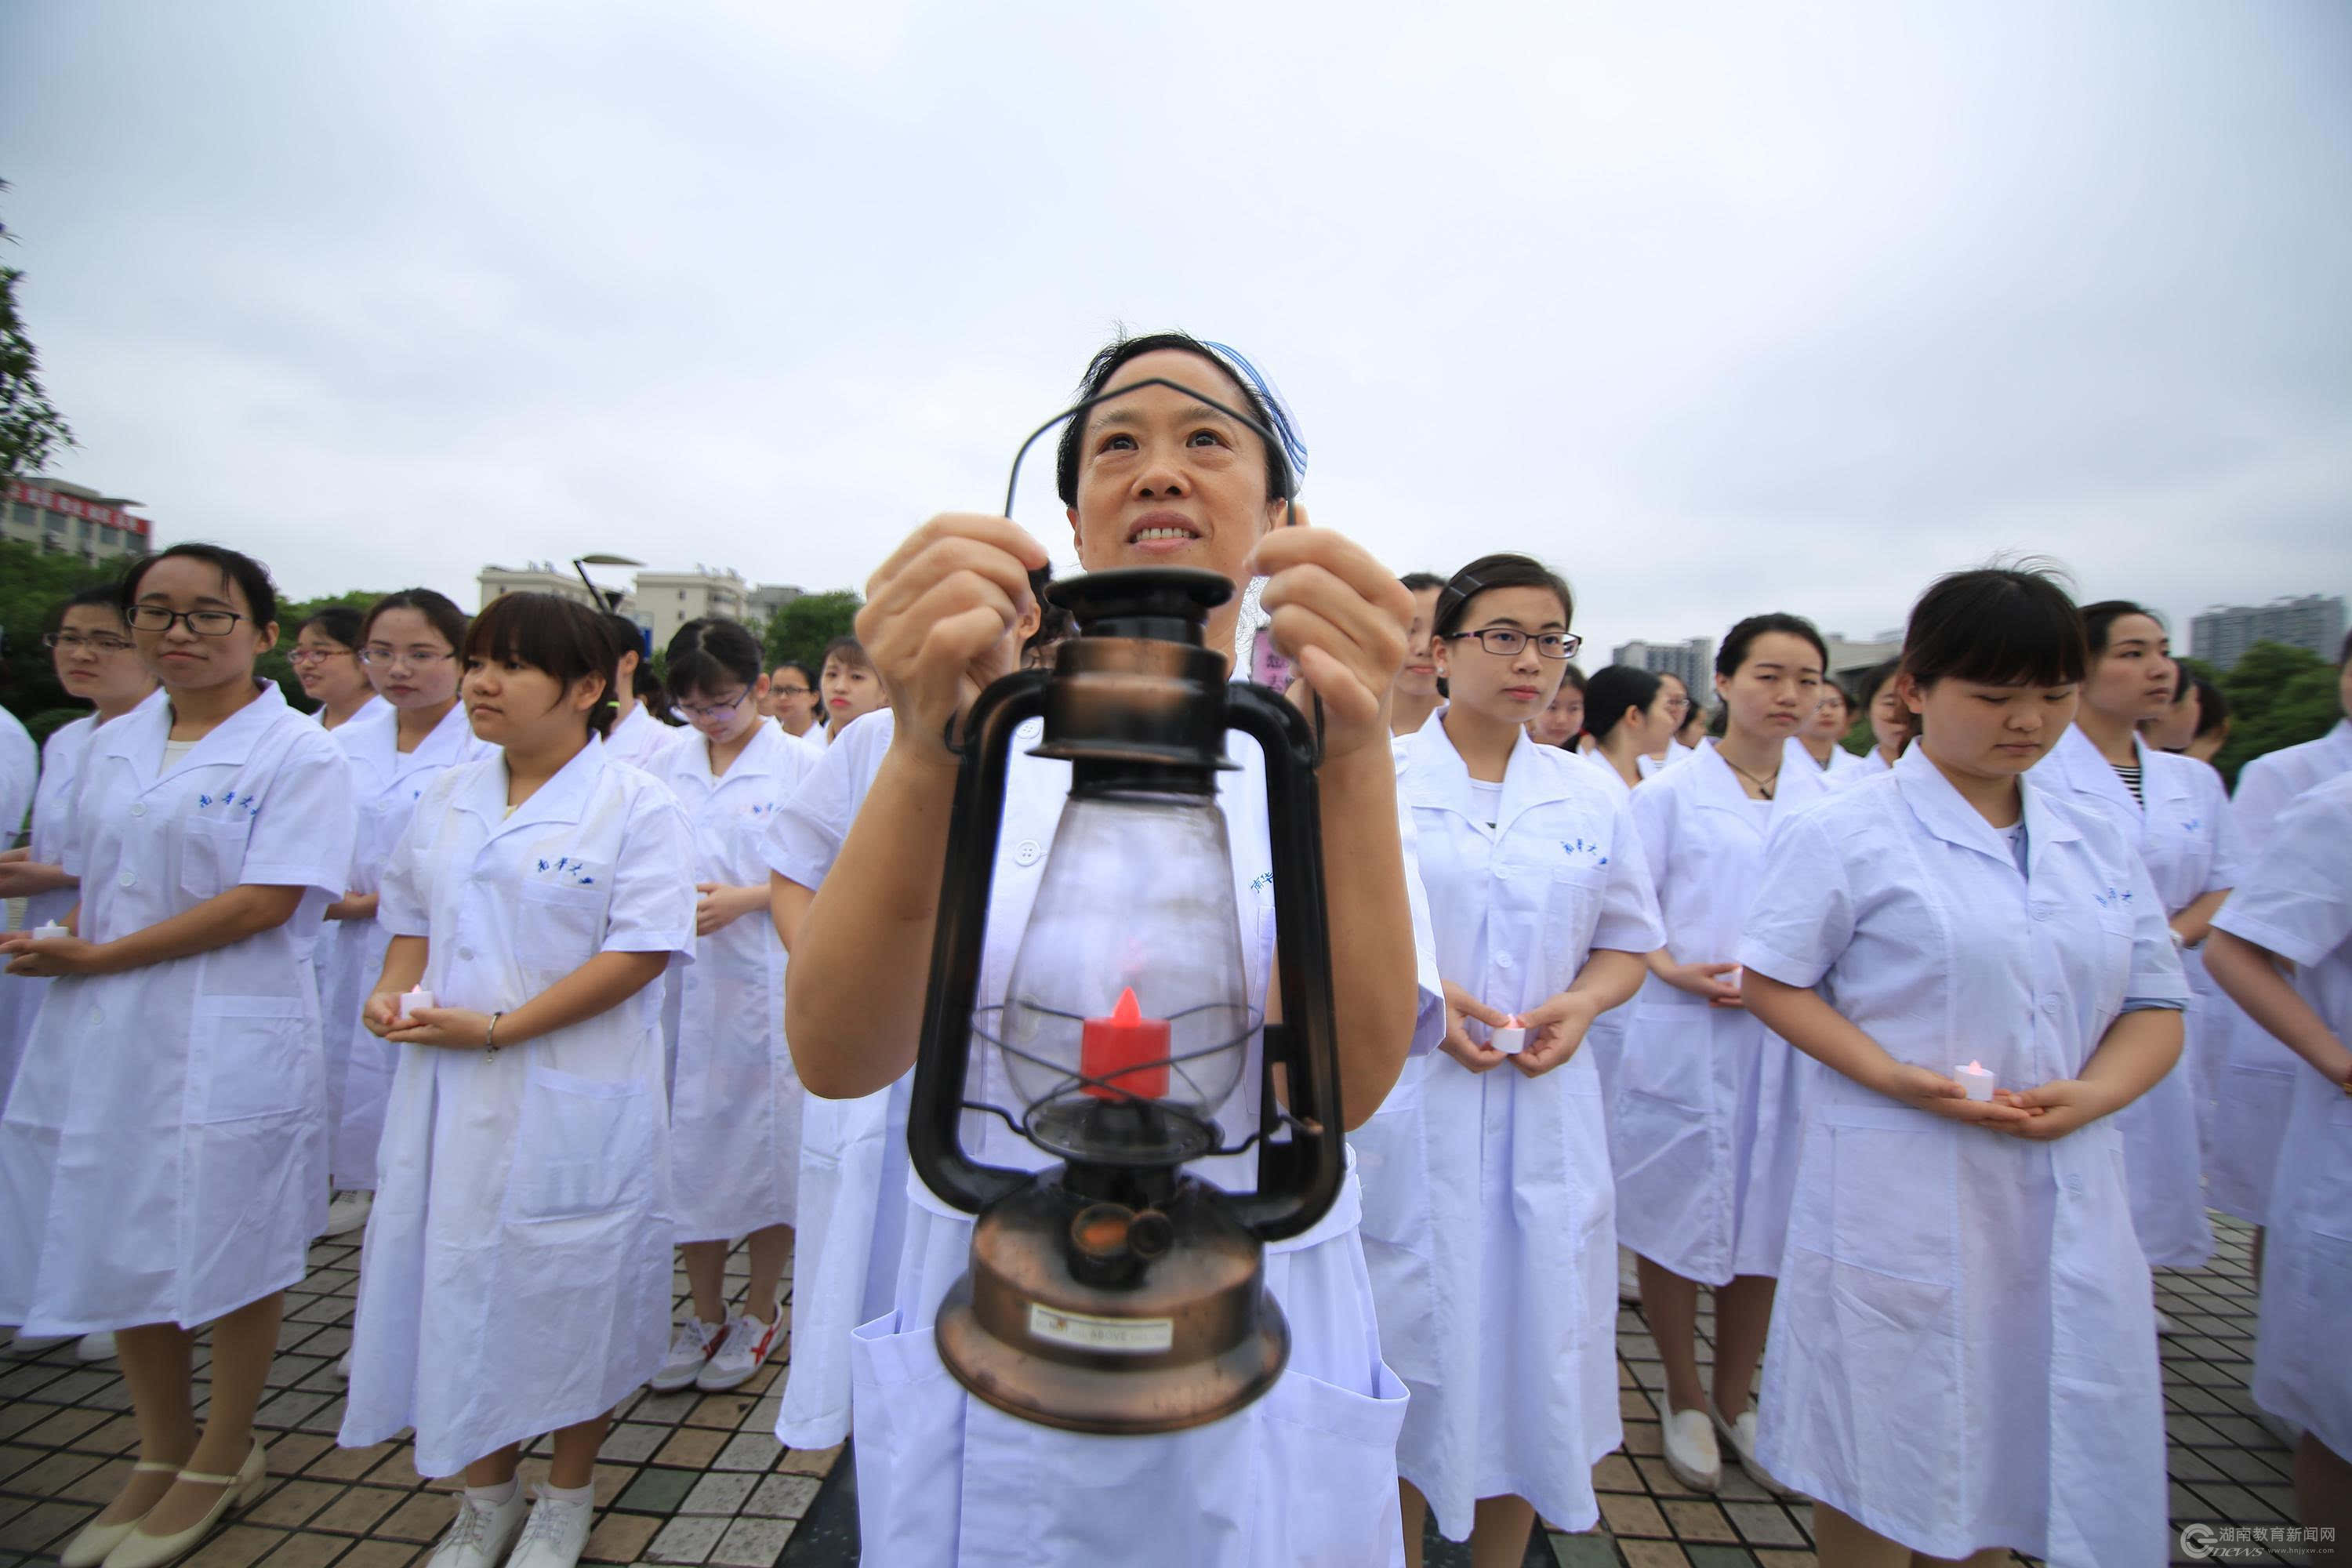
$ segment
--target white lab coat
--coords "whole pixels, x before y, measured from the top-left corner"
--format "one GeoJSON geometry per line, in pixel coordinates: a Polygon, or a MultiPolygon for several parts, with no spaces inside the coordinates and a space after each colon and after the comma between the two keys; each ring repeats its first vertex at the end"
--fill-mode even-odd
{"type": "MultiPolygon", "coordinates": [[[[731,1240],[771,1226],[795,1224],[803,1094],[783,1036],[785,953],[764,907],[696,942],[696,963],[672,969],[666,980],[665,1019],[671,1035],[671,1210],[680,1242],[731,1240]]],[[[694,881],[766,886],[769,868],[761,853],[771,821],[819,759],[771,723],[761,723],[723,775],[712,776],[706,738],[694,731],[657,758],[654,773],[677,798],[692,827],[695,847],[694,881]]]]}
{"type": "MultiPolygon", "coordinates": [[[[51,732],[42,746],[40,773],[34,799],[28,848],[32,863],[55,866],[62,861],[70,835],[82,764],[99,722],[93,713],[73,721],[51,732]]],[[[45,977],[0,975],[0,1104],[5,1104],[7,1089],[51,981],[45,977]]],[[[79,889],[71,885],[30,896],[24,902],[23,929],[28,930],[63,920],[79,900],[79,889]]]]}
{"type": "MultiPolygon", "coordinates": [[[[1613,1096],[1615,1078],[1622,1057],[1625,1031],[1633,1012],[1631,1001],[1596,1018],[1580,1054],[1591,1056],[1598,1075],[1605,1110],[1613,1096]]],[[[1614,803],[1628,799],[1633,791],[1598,748],[1577,754],[1581,761],[1596,770],[1605,794],[1614,803]]]]}
{"type": "Polygon", "coordinates": [[[665,723],[652,715],[642,701],[637,703],[614,725],[604,742],[608,758],[653,773],[660,757],[690,735],[691,731],[665,723]]]}
{"type": "MultiPolygon", "coordinates": [[[[2226,1034],[2209,1142],[2207,1198],[2212,1206],[2256,1225],[2264,1224],[2279,1153],[2279,1129],[2287,1121],[2296,1074],[2307,1070],[2298,1058],[2223,997],[2212,1005],[2226,1034]]],[[[2242,768],[2230,811],[2242,855],[2249,862],[2264,849],[2273,820],[2304,792],[2352,770],[2352,719],[2340,721],[2322,738],[2257,757],[2242,768]]]]}
{"type": "MultiPolygon", "coordinates": [[[[401,1046],[380,1155],[380,1185],[364,1246],[341,1444],[357,1447],[384,1441],[414,1425],[418,1472],[447,1476],[493,1450],[607,1412],[660,1366],[669,1336],[673,1236],[667,1210],[668,1163],[658,985],[648,985],[614,1010],[499,1051],[401,1046]]],[[[692,837],[670,794],[641,771],[609,760],[594,739],[508,817],[508,776],[502,753],[452,767],[428,786],[383,873],[378,921],[391,935],[425,936],[430,951],[422,983],[442,1006],[514,1010],[603,952],[693,952],[692,837]]]]}
{"type": "Polygon", "coordinates": [[[216,726],[169,771],[161,771],[172,709],[159,700],[99,730],[89,744],[65,868],[81,879],[80,934],[104,943],[154,925],[242,884],[308,889],[289,921],[222,948],[120,973],[53,981],[0,1120],[0,1319],[35,1335],[79,1333],[168,1321],[194,1328],[300,1280],[327,1201],[323,1048],[310,954],[325,904],[340,893],[352,837],[350,780],[337,747],[265,680],[253,701],[216,726]]]}
{"type": "Polygon", "coordinates": [[[6,709],[0,709],[0,848],[14,847],[33,807],[42,753],[21,721],[6,709]]]}
{"type": "Polygon", "coordinates": [[[1653,757],[1645,753],[1636,756],[1637,773],[1645,780],[1688,759],[1695,754],[1696,749],[1683,744],[1677,740],[1670,740],[1668,747],[1662,757],[1653,757]]]}
{"type": "MultiPolygon", "coordinates": [[[[2343,1315],[2352,1293],[2352,1098],[2296,1056],[2290,1113],[2283,1139],[2268,1218],[2252,1391],[2262,1407],[2315,1435],[2336,1456],[2352,1458],[2352,1361],[2343,1353],[2343,1315]]],[[[2296,988],[2339,1041],[2352,1040],[2352,774],[2342,774],[2302,795],[2277,818],[2267,848],[2229,899],[2215,925],[2294,963],[2296,988]]]]}
{"type": "MultiPolygon", "coordinates": [[[[1609,1142],[1616,1184],[1618,1238],[1623,1245],[1683,1277],[1719,1287],[1736,1277],[1778,1274],[1814,1067],[1744,1009],[1717,1008],[1652,974],[1630,1005],[1624,1045],[1609,1102],[1609,1142]]],[[[1662,909],[1666,947],[1680,963],[1732,963],[1761,873],[1769,833],[1832,793],[1830,777],[1800,751],[1783,757],[1772,801],[1752,801],[1710,741],[1691,762],[1646,783],[1630,797],[1633,817],[1662,909]]]]}
{"type": "MultiPolygon", "coordinates": [[[[1364,1239],[1385,1357],[1412,1393],[1398,1446],[1398,1472],[1423,1493],[1447,1538],[1467,1538],[1477,1498],[1517,1494],[1559,1527],[1583,1531],[1599,1519],[1591,1469],[1622,1441],[1617,1384],[1614,1230],[1601,1084],[1591,1057],[1580,1048],[1564,1064],[1532,1080],[1507,1065],[1475,1075],[1442,1052],[1419,1062],[1353,1140],[1365,1194],[1364,1239]]],[[[1444,729],[1443,705],[1416,733],[1396,740],[1400,798],[1412,815],[1442,976],[1504,1012],[1521,1013],[1568,989],[1597,948],[1644,953],[1663,942],[1656,904],[1630,812],[1572,756],[1519,736],[1507,763],[1495,827],[1473,801],[1467,767],[1444,729]]]]}
{"type": "MultiPolygon", "coordinates": [[[[887,1088],[851,1100],[803,1098],[790,1330],[792,1351],[775,1435],[789,1447],[819,1449],[842,1444],[851,1432],[851,1337],[858,1326],[891,1310],[906,1217],[908,1077],[887,1088]]],[[[818,759],[792,797],[773,816],[761,851],[771,871],[814,891],[830,870],[894,734],[894,714],[882,709],[845,732],[839,746],[819,747],[818,759]]]]}
{"type": "MultiPolygon", "coordinates": [[[[2140,853],[2168,918],[2208,892],[2231,889],[2242,869],[2220,777],[2201,762],[2152,749],[2134,737],[2142,772],[2143,806],[2080,728],[2071,728],[2031,774],[2036,781],[2110,818],[2140,853]]],[[[2201,1268],[2212,1254],[2213,1236],[2206,1210],[2200,1151],[2199,1055],[2211,1047],[2202,1036],[2194,997],[2204,963],[2194,951],[2182,954],[2193,1002],[2184,1017],[2184,1048],[2179,1061],[2151,1090],[2115,1117],[2123,1135],[2135,1229],[2152,1265],[2176,1268],[2201,1268]]]]}
{"type": "MultiPolygon", "coordinates": [[[[2047,1144],[1980,1131],[1886,1099],[1824,1070],[1801,1152],[1759,1396],[1759,1458],[1777,1478],[1914,1550],[1953,1559],[1998,1544],[2056,1563],[2128,1568],[2164,1561],[2168,1543],[2163,1410],[2148,1267],[2132,1229],[2118,1128],[2107,1118],[2047,1144]]],[[[1775,834],[1738,955],[1744,967],[1790,985],[1811,986],[1898,1060],[1944,1071],[1978,1059],[2012,1089],[2075,1077],[2127,1002],[2185,1005],[2189,992],[2151,880],[2120,830],[2028,779],[2023,789],[2030,875],[2020,877],[2009,847],[1915,746],[1887,774],[1832,795],[1775,834]]]]}
{"type": "Polygon", "coordinates": [[[1784,762],[1801,765],[1820,776],[1833,789],[1885,769],[1871,759],[1853,753],[1841,745],[1833,747],[1827,763],[1817,762],[1798,737],[1791,735],[1784,741],[1784,762]]]}
{"type": "MultiPolygon", "coordinates": [[[[317,952],[320,993],[326,1026],[327,1100],[331,1131],[330,1176],[334,1188],[354,1191],[374,1189],[384,1111],[399,1047],[371,1034],[360,1021],[362,1009],[380,973],[391,934],[373,918],[328,921],[317,952]]],[[[496,749],[475,738],[462,704],[455,705],[410,753],[398,752],[398,709],[382,702],[331,732],[351,766],[357,807],[357,837],[346,890],[363,894],[378,892],[382,871],[425,788],[446,768],[491,753],[496,749]]]]}
{"type": "MultiPolygon", "coordinates": [[[[1266,1247],[1266,1284],[1292,1329],[1291,1358],[1273,1390],[1244,1411],[1186,1432],[1107,1438],[1022,1422],[969,1396],[939,1360],[932,1330],[938,1303],[967,1264],[972,1223],[912,1178],[892,1310],[856,1331],[852,1361],[861,1531],[867,1561],[908,1567],[1112,1563],[1182,1568],[1402,1563],[1394,1448],[1406,1391],[1381,1362],[1372,1298],[1357,1227],[1361,1200],[1352,1164],[1339,1203],[1304,1235],[1266,1247]]],[[[1002,996],[1068,790],[1069,764],[1032,757],[1034,720],[1012,755],[979,994],[1002,996]]],[[[1226,742],[1237,771],[1219,774],[1219,800],[1227,818],[1249,995],[1265,994],[1275,936],[1261,753],[1246,735],[1226,742]]],[[[1049,1158],[996,1120],[966,1119],[967,1148],[986,1163],[1039,1169],[1049,1158]]],[[[1257,1124],[1258,1041],[1252,1039],[1239,1086],[1218,1114],[1230,1140],[1257,1124]]],[[[974,1100],[1016,1108],[999,1052],[976,1050],[968,1091],[974,1100]]],[[[1443,1003],[1433,973],[1424,973],[1414,1049],[1423,1051],[1443,1033],[1443,1003]]],[[[1255,1154],[1193,1163],[1192,1174],[1229,1186],[1255,1183],[1255,1154]]]]}

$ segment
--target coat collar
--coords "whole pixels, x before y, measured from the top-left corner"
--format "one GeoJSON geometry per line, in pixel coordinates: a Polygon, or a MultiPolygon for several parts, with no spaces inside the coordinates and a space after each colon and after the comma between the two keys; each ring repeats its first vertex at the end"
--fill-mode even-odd
{"type": "Polygon", "coordinates": [[[168,770],[163,768],[163,755],[173,721],[168,694],[160,690],[108,729],[121,728],[119,746],[133,765],[143,791],[193,768],[234,761],[245,754],[257,735],[292,710],[275,681],[257,679],[257,698],[210,731],[168,770]]]}
{"type": "MultiPolygon", "coordinates": [[[[1457,812],[1483,831],[1487,826],[1474,809],[1467,767],[1444,729],[1442,721],[1449,705],[1441,703],[1421,728],[1401,742],[1407,762],[1404,788],[1408,805],[1457,812]]],[[[1533,807],[1566,797],[1570,790],[1564,773],[1538,755],[1538,748],[1522,728],[1507,760],[1501,797],[1494,832],[1506,832],[1517,816],[1533,807]]]]}
{"type": "Polygon", "coordinates": [[[795,743],[775,722],[764,721],[754,727],[751,738],[724,774],[713,774],[710,770],[710,753],[707,737],[690,726],[682,730],[677,744],[678,762],[676,771],[700,781],[714,792],[738,780],[770,778],[781,771],[786,761],[786,749],[795,743]]]}
{"type": "Polygon", "coordinates": [[[455,798],[457,807],[482,820],[488,827],[485,844],[509,832],[534,826],[578,823],[590,795],[607,764],[604,742],[592,734],[584,747],[509,816],[504,814],[509,776],[503,752],[492,757],[455,798]]]}
{"type": "MultiPolygon", "coordinates": [[[[1736,816],[1752,828],[1757,826],[1759,816],[1738,774],[1719,754],[1715,738],[1706,737],[1683,766],[1695,770],[1689,783],[1696,805],[1736,816]]],[[[1784,750],[1769,813],[1764,816],[1760,837],[1765,837],[1790,813],[1810,805],[1832,792],[1826,774],[1800,746],[1793,752],[1784,750]]]]}
{"type": "MultiPolygon", "coordinates": [[[[2145,816],[2144,808],[2113,767],[2078,726],[2071,725],[2052,751],[2032,772],[2052,788],[2096,797],[2102,805],[2125,815],[2125,819],[2136,825],[2145,816]]],[[[2142,793],[2145,797],[2151,781],[2147,750],[2137,733],[2133,738],[2135,759],[2142,773],[2142,793]]]]}
{"type": "MultiPolygon", "coordinates": [[[[1946,842],[1981,853],[2013,869],[2014,862],[2005,840],[1958,791],[1916,742],[1906,750],[1891,770],[1904,802],[1922,826],[1946,842]]],[[[2021,779],[2030,867],[2038,868],[2048,847],[2079,838],[2080,833],[2063,813],[2053,806],[2045,789],[2029,775],[2021,779]]]]}

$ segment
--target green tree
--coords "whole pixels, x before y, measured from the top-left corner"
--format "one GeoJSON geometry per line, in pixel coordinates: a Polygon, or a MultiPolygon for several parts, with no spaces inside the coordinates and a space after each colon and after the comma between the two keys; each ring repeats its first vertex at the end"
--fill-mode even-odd
{"type": "MultiPolygon", "coordinates": [[[[24,275],[19,268],[0,265],[0,479],[42,472],[54,450],[76,445],[68,426],[48,398],[39,378],[37,353],[25,331],[16,300],[16,285],[24,275]]],[[[0,238],[14,239],[0,224],[0,238]]],[[[0,182],[0,193],[7,189],[6,182],[0,182]]]]}
{"type": "Polygon", "coordinates": [[[864,601],[855,591],[844,589],[803,595],[782,605],[772,616],[765,635],[765,652],[770,668],[789,661],[799,661],[815,669],[825,646],[835,637],[853,634],[855,618],[864,601]]]}
{"type": "Polygon", "coordinates": [[[2232,710],[2230,739],[2214,761],[2233,787],[2240,767],[2258,755],[2321,737],[2343,716],[2337,668],[2308,650],[2266,641],[2255,643],[2231,670],[2217,679],[2232,710]]]}

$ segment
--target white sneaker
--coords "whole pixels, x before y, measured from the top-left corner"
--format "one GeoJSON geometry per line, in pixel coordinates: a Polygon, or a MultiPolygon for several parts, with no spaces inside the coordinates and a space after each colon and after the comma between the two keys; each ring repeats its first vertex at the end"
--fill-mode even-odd
{"type": "Polygon", "coordinates": [[[116,1335],[111,1331],[98,1331],[81,1337],[77,1343],[75,1352],[78,1360],[85,1363],[113,1360],[117,1354],[116,1335]]]}
{"type": "Polygon", "coordinates": [[[1685,1486],[1702,1492],[1714,1492],[1720,1485],[1721,1465],[1714,1429],[1706,1411],[1689,1409],[1670,1413],[1663,1426],[1664,1457],[1671,1471],[1685,1486]]]}
{"type": "Polygon", "coordinates": [[[677,1330],[667,1357],[662,1368],[649,1380],[648,1387],[656,1392],[675,1392],[693,1384],[708,1364],[723,1333],[724,1324],[708,1323],[691,1317],[677,1330]]]}
{"type": "Polygon", "coordinates": [[[343,1193],[331,1202],[321,1237],[340,1237],[364,1226],[372,1211],[373,1193],[365,1190],[343,1193]]]}
{"type": "Polygon", "coordinates": [[[1621,1304],[1638,1304],[1641,1299],[1640,1283],[1636,1256],[1628,1248],[1621,1245],[1618,1249],[1618,1294],[1621,1304]]]}
{"type": "Polygon", "coordinates": [[[523,1527],[529,1500],[518,1483],[511,1499],[496,1505],[480,1502],[462,1491],[457,1496],[458,1513],[451,1528],[436,1546],[427,1568],[496,1568],[523,1527]]]}
{"type": "Polygon", "coordinates": [[[352,1368],[352,1351],[347,1349],[337,1361],[334,1370],[336,1376],[347,1384],[350,1380],[352,1368]]]}
{"type": "Polygon", "coordinates": [[[27,1336],[18,1333],[9,1344],[9,1354],[20,1357],[36,1356],[50,1349],[74,1341],[75,1336],[27,1336]]]}
{"type": "Polygon", "coordinates": [[[1775,1480],[1756,1458],[1758,1418],[1753,1408],[1744,1412],[1732,1422],[1726,1423],[1710,1399],[1708,1413],[1715,1429],[1720,1437],[1729,1443],[1738,1464],[1757,1484],[1777,1496],[1790,1497],[1801,1495],[1775,1480]]]}
{"type": "Polygon", "coordinates": [[[763,1323],[747,1313],[731,1318],[718,1347],[693,1382],[698,1389],[707,1392],[722,1392],[738,1387],[752,1376],[768,1357],[785,1320],[780,1308],[772,1322],[763,1323]]]}
{"type": "Polygon", "coordinates": [[[593,1500],[577,1501],[557,1500],[542,1494],[530,1510],[529,1521],[514,1548],[508,1568],[575,1568],[591,1531],[595,1510],[593,1500]]]}

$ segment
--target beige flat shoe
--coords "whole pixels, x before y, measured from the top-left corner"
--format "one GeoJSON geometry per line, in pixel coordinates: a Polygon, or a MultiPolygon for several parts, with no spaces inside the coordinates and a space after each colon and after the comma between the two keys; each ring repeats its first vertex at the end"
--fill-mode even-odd
{"type": "MultiPolygon", "coordinates": [[[[59,1568],[97,1568],[121,1542],[135,1531],[139,1519],[103,1524],[94,1521],[87,1526],[64,1548],[59,1556],[59,1568]]],[[[134,1465],[132,1473],[178,1473],[180,1467],[158,1462],[141,1462],[134,1465]]]]}
{"type": "Polygon", "coordinates": [[[197,1523],[168,1536],[155,1536],[135,1529],[105,1557],[103,1568],[163,1568],[196,1548],[227,1515],[258,1500],[268,1482],[266,1451],[258,1436],[253,1439],[247,1458],[235,1476],[208,1475],[182,1470],[180,1479],[204,1485],[216,1485],[225,1489],[207,1513],[197,1523]]]}

